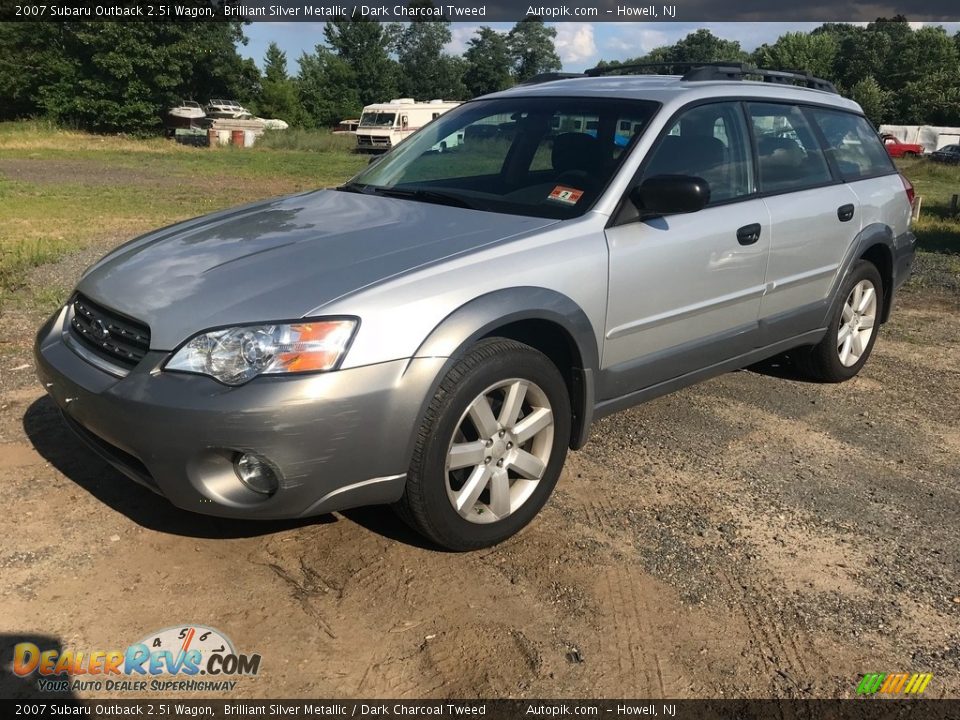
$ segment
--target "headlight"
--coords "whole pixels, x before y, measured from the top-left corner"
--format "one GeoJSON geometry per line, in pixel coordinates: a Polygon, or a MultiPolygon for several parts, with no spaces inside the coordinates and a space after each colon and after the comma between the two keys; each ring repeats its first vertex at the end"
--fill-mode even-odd
{"type": "Polygon", "coordinates": [[[357,326],[356,319],[337,319],[333,320],[308,321],[285,324],[266,324],[228,328],[201,333],[184,344],[165,365],[165,370],[205,374],[229,385],[240,385],[262,374],[285,374],[324,371],[336,368],[347,348],[357,326]]]}

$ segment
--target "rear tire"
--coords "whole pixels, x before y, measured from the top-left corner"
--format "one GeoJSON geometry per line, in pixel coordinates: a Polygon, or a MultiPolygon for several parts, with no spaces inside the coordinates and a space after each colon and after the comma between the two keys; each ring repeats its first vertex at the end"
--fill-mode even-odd
{"type": "Polygon", "coordinates": [[[883,307],[883,285],[879,272],[873,264],[860,259],[844,282],[839,295],[844,299],[835,310],[823,340],[804,353],[799,353],[798,364],[800,372],[809,379],[833,383],[845,381],[857,375],[869,357],[878,333],[883,307]]]}
{"type": "Polygon", "coordinates": [[[508,339],[491,338],[474,345],[445,376],[428,407],[420,428],[403,496],[394,508],[405,522],[437,544],[455,551],[479,549],[499,543],[523,529],[545,504],[558,479],[565,460],[571,429],[570,403],[565,382],[555,365],[542,353],[526,345],[508,339]]]}

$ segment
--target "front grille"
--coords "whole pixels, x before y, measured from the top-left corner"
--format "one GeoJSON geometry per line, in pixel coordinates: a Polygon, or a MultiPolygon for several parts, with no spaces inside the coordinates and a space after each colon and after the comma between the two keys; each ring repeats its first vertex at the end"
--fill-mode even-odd
{"type": "Polygon", "coordinates": [[[389,146],[391,143],[390,136],[377,136],[357,135],[357,142],[358,146],[372,147],[373,146],[389,146]]]}
{"type": "Polygon", "coordinates": [[[142,360],[150,346],[150,331],[148,326],[107,309],[79,294],[73,299],[73,310],[70,329],[72,335],[96,355],[112,363],[131,369],[142,360]]]}

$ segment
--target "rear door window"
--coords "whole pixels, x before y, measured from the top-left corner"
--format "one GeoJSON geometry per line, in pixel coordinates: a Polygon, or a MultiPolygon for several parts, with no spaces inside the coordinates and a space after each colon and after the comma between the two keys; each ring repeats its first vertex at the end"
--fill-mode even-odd
{"type": "Polygon", "coordinates": [[[777,193],[794,191],[829,184],[833,179],[826,159],[815,136],[800,107],[791,105],[767,103],[749,103],[748,107],[753,127],[758,163],[760,189],[766,193],[777,193]]]}
{"type": "Polygon", "coordinates": [[[813,108],[810,113],[827,141],[827,151],[835,162],[844,180],[850,181],[894,173],[895,168],[878,135],[864,117],[847,113],[813,108]]]}

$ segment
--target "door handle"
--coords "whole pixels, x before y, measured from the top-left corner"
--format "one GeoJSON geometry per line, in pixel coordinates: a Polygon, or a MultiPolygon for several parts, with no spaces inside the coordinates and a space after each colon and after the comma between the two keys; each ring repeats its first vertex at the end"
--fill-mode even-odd
{"type": "Polygon", "coordinates": [[[846,222],[852,219],[855,213],[855,206],[852,204],[846,204],[839,207],[837,211],[838,218],[842,222],[846,222]]]}
{"type": "Polygon", "coordinates": [[[737,230],[737,240],[742,245],[748,245],[756,243],[759,239],[761,235],[761,225],[758,223],[754,223],[742,227],[737,230]]]}

